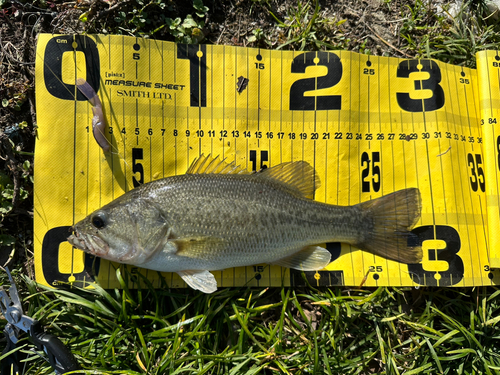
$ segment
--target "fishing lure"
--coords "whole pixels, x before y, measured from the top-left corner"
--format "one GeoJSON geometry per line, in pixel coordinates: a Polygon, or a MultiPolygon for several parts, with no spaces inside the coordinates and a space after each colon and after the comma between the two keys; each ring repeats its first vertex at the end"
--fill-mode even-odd
{"type": "Polygon", "coordinates": [[[102,108],[102,104],[98,95],[97,94],[87,81],[79,77],[76,82],[77,87],[80,92],[87,98],[92,105],[93,117],[92,122],[93,134],[96,141],[103,150],[104,152],[108,152],[111,146],[108,140],[105,135],[105,130],[107,126],[106,120],[102,108]]]}

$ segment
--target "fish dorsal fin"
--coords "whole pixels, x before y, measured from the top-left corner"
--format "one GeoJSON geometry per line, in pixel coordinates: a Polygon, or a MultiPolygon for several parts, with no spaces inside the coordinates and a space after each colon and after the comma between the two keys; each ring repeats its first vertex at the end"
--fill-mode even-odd
{"type": "Polygon", "coordinates": [[[321,183],[318,175],[314,168],[306,161],[297,161],[293,162],[286,162],[270,168],[265,169],[255,175],[264,178],[268,178],[283,183],[290,189],[294,191],[303,197],[312,198],[316,189],[318,189],[321,183]]]}
{"type": "Polygon", "coordinates": [[[210,154],[206,156],[202,155],[193,161],[191,165],[187,170],[186,174],[250,174],[250,172],[243,167],[237,165],[234,161],[230,163],[225,161],[226,159],[219,160],[219,157],[212,157],[210,154]]]}

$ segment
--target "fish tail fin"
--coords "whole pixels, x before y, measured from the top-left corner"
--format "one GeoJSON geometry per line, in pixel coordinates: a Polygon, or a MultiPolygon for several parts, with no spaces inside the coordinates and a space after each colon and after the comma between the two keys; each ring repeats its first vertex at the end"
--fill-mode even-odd
{"type": "Polygon", "coordinates": [[[419,188],[408,188],[356,205],[364,213],[370,229],[361,243],[355,245],[361,249],[385,258],[408,264],[421,262],[423,254],[421,246],[408,246],[408,239],[411,229],[416,223],[420,217],[421,209],[421,198],[419,188]]]}

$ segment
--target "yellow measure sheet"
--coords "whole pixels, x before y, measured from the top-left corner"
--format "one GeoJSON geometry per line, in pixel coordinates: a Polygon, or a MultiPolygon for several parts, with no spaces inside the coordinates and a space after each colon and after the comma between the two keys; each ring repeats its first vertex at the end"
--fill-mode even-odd
{"type": "MultiPolygon", "coordinates": [[[[500,284],[500,224],[499,201],[500,165],[500,53],[488,50],[477,54],[477,71],[428,59],[403,59],[363,55],[346,51],[310,52],[269,50],[213,45],[187,45],[123,36],[39,35],[36,68],[36,89],[38,132],[35,161],[35,261],[37,282],[55,286],[61,283],[97,280],[106,288],[119,287],[115,271],[120,265],[88,256],[66,243],[70,227],[96,209],[147,181],[184,173],[192,161],[201,154],[218,155],[254,171],[288,161],[305,160],[317,170],[322,183],[314,199],[331,204],[352,205],[405,188],[419,187],[424,208],[410,240],[422,244],[424,257],[421,264],[399,264],[340,243],[322,244],[332,253],[332,261],[325,271],[303,272],[264,265],[237,268],[214,272],[219,287],[300,285],[401,286],[471,286],[500,284]],[[92,135],[92,106],[74,85],[78,77],[86,80],[100,96],[108,125],[105,131],[113,152],[104,154],[92,135]]],[[[128,266],[134,272],[140,272],[159,288],[161,280],[156,272],[128,266]]],[[[184,282],[175,274],[164,274],[169,287],[185,287],[184,282]]]]}

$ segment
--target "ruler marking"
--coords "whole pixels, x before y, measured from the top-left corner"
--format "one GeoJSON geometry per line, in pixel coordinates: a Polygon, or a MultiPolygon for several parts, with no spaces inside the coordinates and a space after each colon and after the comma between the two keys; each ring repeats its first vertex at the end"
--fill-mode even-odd
{"type": "MultiPolygon", "coordinates": [[[[136,110],[135,117],[136,127],[139,127],[139,112],[138,103],[138,99],[136,99],[136,110]]],[[[138,147],[139,143],[139,138],[140,137],[136,136],[136,144],[138,147]]],[[[124,145],[125,143],[125,138],[124,140],[124,145]]],[[[124,127],[125,129],[125,124],[124,127]]]]}
{"type": "MultiPolygon", "coordinates": [[[[223,57],[222,55],[223,63],[223,84],[222,91],[223,95],[222,100],[222,122],[223,132],[225,129],[225,115],[226,117],[225,110],[226,88],[226,62],[225,55],[226,57],[225,48],[226,47],[224,44],[223,49],[223,57]]],[[[222,147],[223,153],[223,160],[226,156],[225,155],[225,141],[221,134],[222,147]]]]}
{"type": "MultiPolygon", "coordinates": [[[[177,164],[178,156],[177,150],[178,152],[177,138],[179,135],[179,131],[178,133],[177,131],[178,136],[174,137],[174,151],[175,155],[174,166],[174,174],[178,176],[178,168],[177,164]]],[[[173,60],[174,67],[173,72],[174,78],[174,82],[177,82],[177,67],[176,63],[178,54],[177,44],[174,44],[174,50],[173,48],[174,55],[172,60],[173,60]]],[[[174,132],[176,129],[178,132],[177,126],[177,117],[178,119],[177,112],[177,96],[175,91],[174,93],[174,132]]]]}
{"type": "MultiPolygon", "coordinates": [[[[371,96],[370,94],[371,78],[369,74],[365,76],[367,76],[368,85],[367,83],[367,108],[366,113],[367,111],[367,117],[368,133],[371,133],[371,106],[371,96]]],[[[371,257],[372,264],[376,264],[376,255],[372,253],[367,253],[366,256],[371,257]]],[[[368,66],[369,61],[371,65],[371,63],[368,56],[364,66],[368,66]]],[[[372,194],[372,184],[370,187],[370,200],[373,199],[372,194]]],[[[369,138],[368,143],[368,150],[371,150],[371,141],[369,138]]],[[[375,282],[378,287],[378,280],[372,277],[375,281],[375,282]]],[[[361,65],[359,71],[360,79],[361,77],[361,65]]],[[[363,256],[363,265],[364,261],[365,256],[363,256]]],[[[373,166],[373,160],[372,162],[372,168],[373,166]]],[[[381,176],[378,177],[381,178],[381,176]]]]}
{"type": "Polygon", "coordinates": [[[111,70],[111,65],[112,67],[111,60],[111,38],[112,37],[108,36],[108,66],[108,70],[111,70]]]}
{"type": "MultiPolygon", "coordinates": [[[[202,50],[201,45],[198,45],[198,51],[201,56],[197,54],[198,60],[198,78],[199,76],[198,83],[198,91],[199,95],[198,106],[198,130],[200,131],[202,128],[202,107],[203,103],[202,90],[202,86],[203,76],[206,67],[202,67],[202,63],[201,61],[202,57],[206,58],[205,54],[202,50]]],[[[198,157],[201,156],[201,137],[198,137],[198,157]]]]}
{"type": "MultiPolygon", "coordinates": [[[[73,106],[73,123],[74,121],[73,128],[73,184],[72,189],[73,199],[72,206],[73,210],[72,217],[72,224],[75,224],[76,202],[76,158],[77,122],[77,89],[75,84],[74,92],[73,93],[74,97],[73,106]]],[[[77,79],[77,69],[76,50],[73,46],[73,55],[74,69],[75,74],[74,78],[75,83],[77,79]]],[[[75,36],[73,36],[73,45],[74,46],[76,42],[75,40],[75,36]]],[[[74,251],[73,246],[72,248],[72,254],[74,251]]]]}
{"type": "MultiPolygon", "coordinates": [[[[362,93],[361,85],[360,62],[360,58],[361,58],[358,54],[357,59],[357,65],[358,69],[356,70],[358,86],[358,103],[361,103],[361,91],[362,93]]],[[[361,105],[358,104],[358,117],[357,122],[358,126],[357,126],[359,134],[363,135],[361,131],[361,105]]],[[[359,178],[360,157],[359,147],[358,146],[357,155],[357,164],[358,180],[359,178]]],[[[362,188],[358,189],[358,197],[357,201],[362,203],[362,188]]],[[[362,184],[362,181],[359,182],[362,184]]],[[[364,270],[364,266],[363,264],[363,268],[364,270]]],[[[348,185],[351,186],[351,184],[348,185]]],[[[369,127],[368,130],[369,132],[369,127]]]]}
{"type": "MultiPolygon", "coordinates": [[[[408,188],[408,178],[407,174],[406,163],[403,163],[404,181],[404,189],[408,188]]],[[[400,110],[400,114],[401,130],[402,133],[405,132],[404,127],[403,112],[404,111],[400,110]]],[[[402,143],[402,148],[403,160],[407,161],[406,160],[406,152],[405,148],[406,142],[404,141],[400,143],[402,143]]],[[[417,181],[417,187],[420,188],[418,184],[418,178],[417,181]]]]}
{"type": "MultiPolygon", "coordinates": [[[[353,245],[347,245],[349,249],[348,253],[351,261],[351,275],[353,275],[353,280],[357,273],[354,266],[353,245]]],[[[352,82],[353,75],[351,73],[349,76],[350,83],[349,88],[349,108],[352,108],[352,92],[351,87],[353,87],[352,82]]],[[[352,186],[351,183],[351,163],[349,162],[347,163],[348,175],[347,173],[348,179],[348,186],[352,186]]],[[[349,115],[349,129],[351,129],[352,117],[352,111],[348,111],[349,115]]],[[[350,72],[353,64],[352,57],[349,55],[348,59],[349,61],[349,70],[350,72]]],[[[348,205],[351,205],[351,193],[349,188],[348,199],[348,205]]],[[[349,154],[348,160],[351,160],[351,142],[349,142],[349,154]]],[[[359,162],[359,154],[358,156],[358,164],[359,162]]],[[[359,172],[358,174],[358,180],[359,178],[359,172]]],[[[356,147],[358,150],[360,148],[356,147]]],[[[339,169],[338,173],[341,171],[339,169]]],[[[359,125],[358,128],[359,131],[359,125]]]]}
{"type": "MultiPolygon", "coordinates": [[[[302,114],[302,133],[306,132],[305,131],[305,112],[303,109],[302,114]]],[[[302,157],[301,155],[301,160],[304,160],[305,155],[304,144],[304,139],[302,139],[301,145],[302,153],[301,151],[302,157]]],[[[316,114],[316,110],[314,110],[314,117],[316,114]]],[[[313,192],[313,197],[315,196],[315,192],[313,192]]],[[[313,165],[313,168],[315,168],[315,165],[313,165]]],[[[315,152],[315,149],[314,150],[315,152]]]]}
{"type": "MultiPolygon", "coordinates": [[[[272,66],[272,59],[273,61],[271,54],[267,51],[269,62],[269,68],[268,72],[269,80],[268,85],[269,85],[268,108],[269,108],[268,113],[268,132],[271,132],[271,124],[272,122],[274,127],[274,118],[273,118],[271,109],[272,105],[272,82],[271,78],[272,66]]],[[[268,163],[269,167],[273,165],[272,163],[271,142],[271,138],[268,138],[268,163]]],[[[271,273],[270,272],[269,277],[271,277],[271,273]]],[[[272,267],[269,267],[269,271],[270,269],[272,267]]]]}
{"type": "MultiPolygon", "coordinates": [[[[490,113],[490,117],[495,117],[493,116],[494,112],[493,98],[492,91],[492,87],[490,77],[491,77],[490,73],[489,64],[489,63],[486,64],[486,68],[488,80],[489,99],[490,103],[489,107],[490,113]]],[[[497,69],[497,73],[499,85],[500,87],[500,70],[497,69]]],[[[487,54],[486,57],[487,61],[488,59],[487,54]]]]}
{"type": "MultiPolygon", "coordinates": [[[[86,175],[86,193],[85,212],[86,216],[88,215],[89,211],[89,178],[90,172],[89,174],[90,168],[90,131],[88,131],[87,134],[87,142],[86,147],[87,151],[86,152],[87,156],[86,175]]],[[[89,108],[88,109],[89,105],[88,102],[86,106],[87,108],[87,116],[86,114],[87,119],[86,122],[90,124],[88,112],[89,108]]],[[[99,171],[101,167],[101,163],[98,163],[99,167],[99,171]]],[[[73,272],[73,266],[72,268],[72,274],[73,272]]]]}
{"type": "MultiPolygon", "coordinates": [[[[160,48],[161,67],[162,81],[163,82],[165,81],[164,76],[164,48],[160,48]]],[[[164,44],[162,41],[161,43],[162,47],[164,44]]],[[[175,61],[175,58],[174,59],[175,61]]]]}
{"type": "MultiPolygon", "coordinates": [[[[283,126],[283,90],[280,90],[280,132],[282,132],[283,126]]],[[[281,87],[283,87],[283,71],[284,67],[283,60],[283,50],[281,50],[280,53],[280,62],[281,66],[280,73],[281,73],[280,78],[281,87]]],[[[282,148],[283,138],[279,139],[280,143],[280,163],[284,162],[283,161],[283,146],[282,148]]]]}
{"type": "MultiPolygon", "coordinates": [[[[486,252],[488,252],[488,244],[485,226],[484,223],[484,211],[485,210],[481,209],[481,217],[483,233],[485,240],[485,244],[486,252]]],[[[469,112],[469,107],[467,104],[466,108],[469,132],[469,137],[473,137],[472,133],[471,120],[471,115],[469,112]]],[[[474,94],[474,90],[470,90],[472,91],[472,102],[474,113],[474,119],[477,120],[478,116],[476,105],[476,99],[474,94]]],[[[476,222],[476,215],[474,214],[473,219],[475,236],[478,241],[479,238],[478,228],[476,222]]],[[[469,103],[467,90],[467,86],[465,84],[463,87],[465,99],[466,103],[469,103]]],[[[483,273],[480,271],[479,276],[481,281],[481,285],[484,285],[483,278],[483,273]]],[[[481,270],[481,260],[478,255],[477,259],[479,270],[481,270]]],[[[483,208],[482,202],[481,195],[478,195],[478,199],[480,203],[479,207],[483,208]]],[[[472,270],[472,276],[475,285],[474,269],[472,270]]],[[[469,247],[471,254],[471,263],[473,260],[471,247],[469,247]]],[[[484,158],[481,148],[479,148],[480,155],[484,158]]],[[[474,151],[474,141],[471,144],[472,151],[474,151]]],[[[471,75],[469,83],[473,84],[471,75]]],[[[487,192],[482,192],[485,193],[485,197],[487,192]]]]}
{"type": "MultiPolygon", "coordinates": [[[[455,183],[455,179],[454,168],[451,168],[452,176],[453,180],[454,192],[455,205],[454,206],[458,208],[458,203],[457,198],[458,194],[456,193],[458,185],[459,184],[455,183]]],[[[446,118],[447,130],[450,131],[449,146],[450,150],[452,150],[452,141],[451,134],[450,121],[448,118],[448,111],[445,111],[446,118]]],[[[459,229],[460,225],[460,219],[458,210],[456,210],[457,230],[459,229]]],[[[450,84],[450,80],[448,76],[448,70],[446,71],[448,86],[448,92],[452,92],[451,89],[450,84]]],[[[452,109],[453,124],[455,124],[455,113],[452,109]]],[[[457,155],[459,151],[457,147],[457,155]]]]}
{"type": "MultiPolygon", "coordinates": [[[[250,89],[246,89],[248,90],[245,90],[246,94],[246,118],[244,119],[246,124],[246,130],[249,131],[249,124],[250,120],[249,113],[249,95],[250,89]]],[[[250,137],[246,137],[246,148],[245,159],[247,164],[247,168],[248,170],[249,153],[249,149],[250,137]]],[[[248,49],[245,50],[246,56],[246,72],[245,76],[249,77],[249,54],[248,49]]],[[[246,267],[245,269],[245,276],[246,274],[246,267]]]]}
{"type": "MultiPolygon", "coordinates": [[[[370,117],[369,110],[370,106],[369,93],[369,89],[368,87],[366,101],[366,105],[368,109],[366,120],[362,117],[361,105],[358,106],[358,129],[362,138],[363,134],[361,128],[362,124],[362,120],[365,120],[366,122],[368,133],[370,133],[370,117]]],[[[363,77],[361,73],[361,55],[357,55],[357,60],[358,64],[357,65],[358,85],[358,103],[362,103],[362,93],[364,92],[361,87],[362,79],[363,77]]],[[[373,254],[368,254],[363,251],[362,250],[360,254],[361,258],[361,267],[363,274],[365,271],[365,257],[371,256],[373,262],[375,257],[373,254]]],[[[360,158],[361,156],[358,148],[357,156],[358,156],[357,173],[359,179],[360,158]]],[[[363,202],[363,193],[362,186],[359,190],[359,195],[358,202],[363,202]]],[[[368,139],[368,151],[371,147],[371,143],[368,139]]],[[[369,199],[372,199],[371,192],[371,188],[370,190],[369,199]]],[[[367,77],[368,81],[369,84],[369,77],[367,77]]],[[[363,141],[363,139],[360,140],[363,141]]]]}
{"type": "MultiPolygon", "coordinates": [[[[213,100],[214,96],[213,74],[214,68],[213,70],[214,65],[213,60],[214,53],[213,50],[213,46],[209,46],[211,61],[211,69],[210,67],[211,77],[210,102],[211,106],[210,111],[211,109],[211,116],[210,120],[211,124],[211,129],[213,133],[214,134],[215,134],[214,127],[214,104],[213,100]]],[[[216,137],[210,137],[211,145],[210,147],[211,151],[211,155],[214,156],[214,152],[213,148],[214,138],[216,137]]],[[[222,155],[222,159],[224,158],[222,155]]]]}
{"type": "MultiPolygon", "coordinates": [[[[390,98],[392,97],[391,92],[391,84],[390,80],[391,74],[391,63],[389,59],[386,59],[387,72],[388,92],[388,97],[390,98]]],[[[389,128],[390,132],[393,132],[392,117],[392,111],[391,100],[388,100],[389,114],[389,128]]],[[[396,174],[395,167],[395,163],[391,163],[392,165],[392,191],[396,191],[396,183],[395,178],[396,174]]],[[[403,285],[402,265],[398,265],[397,269],[399,276],[399,286],[403,285]]],[[[394,151],[394,142],[390,142],[391,156],[391,160],[395,160],[394,151]]],[[[388,281],[390,280],[389,271],[388,273],[388,281]]],[[[394,135],[394,141],[396,138],[394,135]]],[[[380,83],[380,77],[379,80],[380,83]]]]}
{"type": "MultiPolygon", "coordinates": [[[[474,272],[472,251],[470,246],[468,246],[469,250],[469,258],[471,269],[472,280],[474,280],[474,272]]],[[[468,244],[471,245],[471,235],[469,227],[469,223],[467,217],[467,213],[463,213],[465,214],[465,219],[467,227],[466,228],[468,244]]],[[[458,109],[460,116],[460,132],[463,133],[464,124],[463,123],[462,107],[460,104],[458,109]]],[[[459,93],[460,91],[458,85],[458,80],[455,76],[455,88],[457,99],[457,103],[460,103],[459,99],[459,93]]],[[[467,182],[469,195],[470,207],[473,207],[473,195],[470,187],[467,182]]],[[[472,220],[474,227],[474,234],[476,237],[476,244],[477,242],[477,233],[475,229],[475,214],[473,214],[472,220]]],[[[464,157],[467,154],[466,143],[462,141],[464,153],[464,157]]],[[[467,116],[467,120],[469,120],[469,113],[467,107],[466,112],[467,116]]],[[[464,92],[466,104],[468,102],[467,99],[466,92],[464,92]]],[[[463,196],[464,204],[465,208],[465,196],[463,196]]],[[[464,193],[462,189],[462,196],[464,193]]]]}
{"type": "MultiPolygon", "coordinates": [[[[425,144],[427,163],[427,171],[429,182],[430,197],[431,205],[432,220],[433,232],[433,240],[436,241],[437,239],[436,226],[436,222],[434,206],[434,195],[432,178],[432,174],[430,164],[430,160],[429,149],[427,140],[425,140],[425,144]]],[[[424,131],[426,131],[426,112],[424,106],[423,116],[424,126],[424,131]]],[[[416,155],[417,157],[416,143],[414,143],[415,153],[415,162],[417,159],[416,155]]],[[[435,259],[438,260],[437,253],[438,249],[434,249],[436,253],[435,259]]],[[[439,285],[440,280],[439,278],[438,285],[439,285]]],[[[417,167],[417,162],[416,165],[417,167]]]]}
{"type": "MultiPolygon", "coordinates": [[[[489,93],[490,103],[490,118],[496,117],[494,115],[493,99],[491,91],[492,84],[490,78],[489,63],[487,63],[487,72],[489,93]]],[[[497,195],[499,194],[500,186],[498,179],[498,171],[500,168],[500,156],[495,159],[495,174],[494,172],[496,183],[496,191],[497,195]]],[[[495,140],[498,139],[497,132],[493,123],[491,126],[493,137],[491,141],[493,145],[492,149],[498,148],[499,146],[495,144],[495,140]]],[[[497,69],[497,87],[500,87],[500,69],[497,69]]],[[[490,263],[490,255],[489,251],[486,252],[488,259],[488,263],[490,263]]],[[[498,214],[500,220],[500,211],[499,209],[498,214]]],[[[489,126],[486,123],[482,126],[489,126]]],[[[499,152],[500,154],[500,150],[496,150],[499,152]]],[[[498,51],[497,54],[498,57],[498,51]]],[[[479,128],[482,129],[482,127],[479,128]]],[[[482,141],[485,142],[485,140],[482,141]]]]}
{"type": "MultiPolygon", "coordinates": [[[[465,199],[463,183],[465,182],[460,177],[459,182],[460,191],[462,198],[462,205],[456,207],[465,207],[465,203],[466,203],[465,199]]],[[[456,85],[458,85],[455,78],[455,94],[457,99],[456,103],[458,103],[458,111],[460,122],[461,126],[462,119],[460,102],[456,85]]],[[[469,225],[466,212],[464,212],[465,228],[466,236],[467,240],[467,244],[470,244],[469,225]]],[[[457,123],[458,122],[454,121],[454,125],[455,133],[458,134],[457,127],[457,123]]],[[[459,154],[458,160],[464,160],[465,154],[461,158],[459,154]]],[[[466,181],[467,186],[470,191],[469,183],[470,182],[466,181]]],[[[464,152],[465,152],[465,145],[463,146],[464,152]]],[[[460,149],[457,147],[459,153],[460,153],[460,149]]],[[[466,176],[469,175],[467,170],[466,176]]],[[[466,170],[468,167],[466,165],[466,170]]]]}
{"type": "MultiPolygon", "coordinates": [[[[377,78],[378,90],[378,95],[377,99],[378,103],[377,108],[378,106],[378,111],[379,133],[383,134],[382,120],[381,95],[381,74],[382,70],[380,65],[381,61],[381,57],[375,57],[377,62],[376,63],[377,68],[375,73],[377,78]]],[[[385,186],[383,177],[385,168],[382,170],[379,177],[380,184],[380,188],[382,192],[382,195],[384,195],[384,190],[385,186]]],[[[380,156],[381,166],[382,164],[383,159],[384,161],[383,142],[381,138],[379,143],[380,151],[380,156]]],[[[385,258],[386,276],[387,280],[390,281],[389,264],[389,260],[385,258]]],[[[388,84],[388,92],[390,86],[388,84]]],[[[378,279],[377,284],[378,286],[378,279]]]]}
{"type": "Polygon", "coordinates": [[[293,147],[294,143],[294,139],[292,139],[290,135],[294,133],[294,119],[295,111],[292,111],[291,120],[291,133],[289,133],[289,135],[291,146],[290,148],[291,150],[290,160],[293,161],[294,159],[294,152],[293,147]]]}
{"type": "MultiPolygon", "coordinates": [[[[485,241],[485,245],[486,253],[488,253],[488,243],[485,225],[484,216],[484,210],[481,209],[481,218],[483,233],[485,241]]],[[[473,133],[472,132],[469,109],[467,105],[467,112],[469,132],[469,136],[471,137],[473,133]]],[[[478,230],[476,223],[476,214],[473,215],[474,229],[475,235],[477,240],[479,239],[479,235],[478,230]]],[[[472,91],[475,118],[477,121],[477,110],[475,104],[476,99],[474,93],[474,89],[472,91]]],[[[468,103],[468,99],[466,86],[464,84],[464,93],[467,104],[468,103]]],[[[485,284],[484,283],[483,278],[483,273],[479,271],[479,276],[481,281],[481,285],[485,284]]],[[[479,255],[477,259],[479,270],[481,270],[481,260],[479,255]]],[[[481,196],[482,195],[478,195],[478,199],[480,204],[479,207],[483,207],[481,196]]],[[[475,285],[474,269],[472,270],[472,276],[475,285]]],[[[471,248],[469,245],[469,249],[471,253],[471,262],[473,261],[471,248]]],[[[484,157],[481,148],[479,149],[480,155],[484,157]]],[[[474,143],[472,143],[472,149],[474,152],[474,143]]],[[[483,192],[485,195],[486,197],[486,192],[483,192]]],[[[487,210],[487,206],[485,205],[485,206],[487,210]]]]}
{"type": "MultiPolygon", "coordinates": [[[[489,251],[488,246],[488,240],[486,227],[487,225],[487,219],[485,222],[484,216],[484,212],[485,211],[481,210],[481,216],[483,232],[484,237],[485,241],[485,247],[486,253],[487,255],[489,251]]],[[[481,270],[482,269],[481,264],[481,260],[479,252],[478,254],[478,258],[479,270],[481,270]]],[[[480,273],[481,281],[481,285],[484,285],[483,277],[483,273],[481,271],[480,273]]],[[[481,196],[479,196],[480,206],[481,207],[483,206],[482,199],[481,201],[481,196]]],[[[484,204],[486,207],[486,198],[484,204]]]]}
{"type": "MultiPolygon", "coordinates": [[[[136,61],[135,64],[135,78],[137,81],[138,77],[138,61],[136,61]]],[[[135,43],[138,44],[138,39],[137,37],[135,43]]]]}
{"type": "MultiPolygon", "coordinates": [[[[258,90],[257,97],[258,95],[257,101],[258,99],[257,118],[257,131],[260,131],[260,118],[261,98],[261,73],[259,68],[258,71],[258,90]]],[[[260,48],[258,48],[258,55],[261,55],[260,48]]],[[[250,76],[250,72],[248,72],[248,76],[250,76]]],[[[248,65],[248,60],[247,63],[248,65]]],[[[259,143],[259,138],[258,141],[259,143]]]]}
{"type": "MultiPolygon", "coordinates": [[[[165,175],[165,138],[166,137],[162,136],[162,176],[164,179],[165,175]]],[[[162,100],[162,108],[161,112],[162,114],[161,118],[162,122],[162,127],[163,135],[165,132],[165,102],[166,101],[162,100]]],[[[163,68],[162,70],[162,76],[163,74],[163,68]]]]}
{"type": "MultiPolygon", "coordinates": [[[[149,150],[150,158],[149,156],[150,170],[150,180],[148,181],[152,181],[153,179],[152,175],[153,177],[152,170],[153,172],[152,162],[153,158],[152,157],[152,134],[149,138],[149,150]]],[[[152,129],[152,108],[151,99],[149,99],[149,128],[152,129]]]]}
{"type": "Polygon", "coordinates": [[[126,70],[125,69],[125,59],[124,54],[125,56],[124,48],[125,50],[125,44],[124,37],[122,34],[122,71],[126,70]]]}
{"type": "MultiPolygon", "coordinates": [[[[178,152],[177,137],[174,137],[174,151],[175,155],[174,166],[174,174],[177,175],[178,175],[178,169],[177,165],[178,155],[177,150],[178,152]]],[[[177,130],[177,97],[175,93],[174,96],[174,130],[177,130]]]]}
{"type": "MultiPolygon", "coordinates": [[[[234,90],[234,86],[233,85],[234,95],[234,130],[236,131],[238,128],[237,123],[238,125],[238,119],[237,115],[238,111],[238,95],[237,90],[234,90]]],[[[238,52],[233,55],[235,56],[234,63],[235,73],[234,77],[238,77],[238,52]]],[[[237,139],[235,136],[234,141],[234,148],[235,146],[234,155],[234,160],[236,164],[237,162],[237,139]]],[[[247,170],[248,168],[248,162],[247,164],[247,170]]]]}

